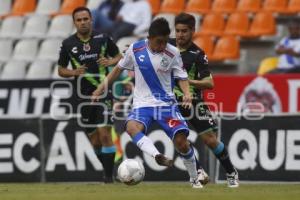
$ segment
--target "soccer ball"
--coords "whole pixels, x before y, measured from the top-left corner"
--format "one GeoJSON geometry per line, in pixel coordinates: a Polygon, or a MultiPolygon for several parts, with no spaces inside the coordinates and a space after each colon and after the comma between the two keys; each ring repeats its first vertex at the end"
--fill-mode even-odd
{"type": "Polygon", "coordinates": [[[132,159],[126,159],[119,165],[118,170],[118,177],[121,182],[126,184],[127,185],[135,185],[141,182],[143,179],[145,175],[145,171],[144,167],[141,163],[136,160],[132,159]]]}

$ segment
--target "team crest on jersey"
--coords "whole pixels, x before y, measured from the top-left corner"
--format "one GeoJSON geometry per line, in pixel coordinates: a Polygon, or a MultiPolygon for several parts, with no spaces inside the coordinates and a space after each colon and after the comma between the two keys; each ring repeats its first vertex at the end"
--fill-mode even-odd
{"type": "Polygon", "coordinates": [[[85,43],[83,46],[83,50],[86,52],[90,51],[91,48],[89,43],[85,43]]]}
{"type": "Polygon", "coordinates": [[[165,70],[169,70],[167,69],[170,64],[170,59],[169,59],[165,56],[163,56],[161,61],[160,64],[161,69],[165,70]]]}

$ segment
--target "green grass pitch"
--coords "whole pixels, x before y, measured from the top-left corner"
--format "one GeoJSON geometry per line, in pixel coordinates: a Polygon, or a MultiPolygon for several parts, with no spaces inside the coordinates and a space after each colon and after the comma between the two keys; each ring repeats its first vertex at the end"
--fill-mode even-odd
{"type": "Polygon", "coordinates": [[[296,200],[300,200],[300,184],[241,184],[239,188],[227,188],[225,184],[210,184],[201,189],[192,189],[188,183],[175,182],[166,182],[160,183],[144,182],[135,186],[127,186],[120,183],[112,184],[109,185],[92,183],[47,183],[43,184],[37,183],[11,184],[13,183],[0,184],[0,200],[83,200],[136,200],[187,200],[191,199],[204,200],[233,200],[237,199],[244,200],[296,200]]]}

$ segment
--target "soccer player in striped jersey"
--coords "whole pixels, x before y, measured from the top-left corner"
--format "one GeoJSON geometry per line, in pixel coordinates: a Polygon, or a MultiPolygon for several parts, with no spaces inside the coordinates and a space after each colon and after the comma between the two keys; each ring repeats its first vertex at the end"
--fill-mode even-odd
{"type": "Polygon", "coordinates": [[[198,179],[194,150],[190,145],[187,139],[189,130],[183,118],[178,109],[174,93],[173,94],[174,78],[178,79],[178,84],[183,93],[182,100],[183,107],[187,108],[191,106],[191,98],[189,90],[189,85],[186,72],[183,68],[182,61],[179,51],[173,46],[168,43],[170,31],[168,22],[163,18],[158,18],[151,23],[148,34],[148,39],[139,41],[132,44],[126,52],[124,57],[107,77],[105,82],[99,85],[92,98],[96,100],[120,74],[125,69],[135,71],[135,85],[133,99],[133,109],[129,115],[126,122],[126,131],[131,136],[134,143],[144,152],[154,157],[157,163],[164,166],[172,167],[173,161],[160,153],[151,140],[146,136],[147,130],[153,121],[157,122],[173,142],[182,159],[190,177],[191,184],[193,188],[202,188],[202,185],[198,179]]]}

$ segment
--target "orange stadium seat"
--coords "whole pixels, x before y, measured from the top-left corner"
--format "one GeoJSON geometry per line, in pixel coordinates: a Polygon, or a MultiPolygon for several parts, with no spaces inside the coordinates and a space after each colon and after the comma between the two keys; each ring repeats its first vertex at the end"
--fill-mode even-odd
{"type": "Polygon", "coordinates": [[[178,14],[184,10],[185,4],[185,0],[164,0],[162,4],[161,5],[160,13],[171,13],[178,14]]]}
{"type": "Polygon", "coordinates": [[[212,55],[214,47],[214,41],[212,36],[208,36],[209,35],[205,36],[199,36],[194,38],[193,42],[199,47],[204,50],[209,60],[212,56],[212,55]]]}
{"type": "Polygon", "coordinates": [[[286,8],[287,10],[288,0],[265,0],[263,6],[263,10],[268,11],[282,13],[280,12],[285,12],[286,8]]]}
{"type": "Polygon", "coordinates": [[[210,12],[211,6],[211,0],[189,0],[186,5],[185,13],[186,12],[200,14],[205,14],[209,12],[210,12]]]}
{"type": "Polygon", "coordinates": [[[256,13],[257,12],[261,10],[262,0],[239,0],[237,7],[237,11],[248,12],[256,13]]]}
{"type": "Polygon", "coordinates": [[[240,45],[239,41],[236,37],[232,36],[224,36],[220,38],[219,38],[214,49],[212,57],[210,60],[215,61],[219,61],[229,59],[239,59],[240,55],[240,45]]]}
{"type": "Polygon", "coordinates": [[[225,21],[223,15],[220,13],[208,13],[204,18],[202,23],[200,26],[200,30],[194,34],[197,36],[198,35],[212,35],[221,36],[223,33],[225,25],[225,21]]]}
{"type": "Polygon", "coordinates": [[[71,14],[73,10],[77,7],[81,6],[85,6],[85,0],[64,0],[61,6],[61,8],[59,12],[59,14],[71,14]]]}
{"type": "Polygon", "coordinates": [[[13,5],[11,15],[23,15],[27,13],[34,12],[36,5],[36,0],[15,0],[13,5]]]}
{"type": "Polygon", "coordinates": [[[229,13],[234,12],[236,9],[237,4],[237,0],[214,0],[212,6],[212,11],[216,12],[229,13]]]}
{"type": "Polygon", "coordinates": [[[236,13],[232,13],[229,17],[226,24],[224,34],[231,35],[243,36],[247,36],[249,30],[250,24],[248,16],[248,14],[244,12],[234,12],[236,13]]]}
{"type": "Polygon", "coordinates": [[[287,9],[281,13],[288,14],[296,14],[300,12],[300,0],[289,0],[289,2],[287,6],[287,9]]]}
{"type": "Polygon", "coordinates": [[[161,0],[148,0],[149,3],[151,7],[152,11],[152,15],[157,15],[155,14],[159,13],[161,4],[161,0]]]}
{"type": "Polygon", "coordinates": [[[276,34],[276,23],[272,13],[270,12],[258,12],[254,17],[254,18],[250,26],[249,35],[246,37],[257,37],[265,35],[272,35],[276,34]]]}

